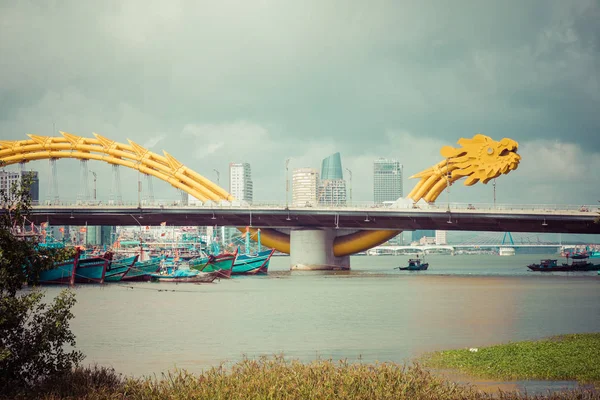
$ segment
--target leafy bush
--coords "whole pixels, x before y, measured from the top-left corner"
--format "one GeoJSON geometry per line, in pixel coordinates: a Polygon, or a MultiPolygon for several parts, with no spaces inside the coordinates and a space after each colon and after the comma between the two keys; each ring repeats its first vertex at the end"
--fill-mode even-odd
{"type": "Polygon", "coordinates": [[[43,293],[37,289],[24,291],[23,286],[26,281],[35,286],[41,271],[52,268],[55,262],[62,260],[72,255],[63,249],[53,250],[39,248],[37,237],[26,234],[25,227],[29,225],[28,217],[31,209],[31,201],[29,193],[30,178],[25,178],[21,184],[11,188],[10,195],[5,191],[1,191],[0,228],[0,393],[7,395],[27,391],[44,380],[70,370],[83,359],[83,355],[76,350],[65,351],[65,345],[73,347],[76,339],[70,330],[69,321],[74,317],[70,310],[75,303],[75,295],[70,291],[63,291],[51,302],[47,304],[43,302],[43,293]]]}

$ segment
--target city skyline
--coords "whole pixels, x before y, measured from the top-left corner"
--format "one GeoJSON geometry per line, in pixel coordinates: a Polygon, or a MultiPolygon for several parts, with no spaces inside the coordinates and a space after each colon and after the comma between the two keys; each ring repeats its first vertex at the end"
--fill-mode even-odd
{"type": "MultiPolygon", "coordinates": [[[[23,2],[0,5],[0,37],[13,39],[0,42],[3,61],[0,71],[6,78],[0,86],[2,140],[25,140],[28,133],[58,137],[60,130],[91,138],[93,131],[122,143],[130,139],[155,152],[169,151],[177,160],[214,182],[217,169],[225,176],[230,160],[244,160],[253,166],[254,201],[285,201],[285,159],[290,159],[290,169],[317,164],[326,156],[339,151],[344,155],[344,166],[353,172],[353,201],[371,201],[373,183],[369,165],[378,156],[403,161],[406,193],[417,183],[408,177],[440,161],[440,147],[456,145],[457,139],[483,133],[497,140],[507,137],[517,140],[522,160],[518,170],[497,180],[497,203],[598,204],[596,172],[600,167],[600,81],[597,67],[600,59],[597,23],[600,7],[596,1],[535,0],[527,3],[512,1],[474,6],[468,1],[442,5],[392,3],[379,5],[311,2],[299,4],[237,4],[233,15],[225,4],[129,2],[119,8],[65,1],[46,8],[23,2]],[[440,23],[424,24],[419,21],[440,19],[440,23]],[[214,36],[222,39],[219,46],[212,45],[214,36]],[[23,25],[37,28],[24,31],[23,25]]],[[[460,182],[450,188],[450,202],[492,203],[494,190],[491,184],[465,187],[460,182]]],[[[78,164],[73,160],[58,160],[60,198],[77,198],[78,164]]],[[[111,184],[110,165],[90,161],[90,169],[97,173],[98,197],[105,199],[111,184]]],[[[125,201],[136,201],[137,191],[126,182],[137,182],[137,171],[121,170],[125,201]]],[[[41,200],[47,194],[48,161],[37,161],[26,166],[39,171],[41,200]]],[[[155,182],[154,191],[178,200],[178,192],[164,182],[155,182]]]]}

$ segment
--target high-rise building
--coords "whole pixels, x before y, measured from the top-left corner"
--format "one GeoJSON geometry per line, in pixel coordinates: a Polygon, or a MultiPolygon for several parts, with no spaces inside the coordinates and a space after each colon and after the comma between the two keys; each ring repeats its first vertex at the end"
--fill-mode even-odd
{"type": "Polygon", "coordinates": [[[435,244],[438,245],[447,245],[447,231],[443,230],[436,230],[435,233],[435,244]]]}
{"type": "Polygon", "coordinates": [[[346,204],[346,183],[343,177],[343,172],[340,153],[338,152],[324,159],[322,163],[321,179],[320,181],[317,195],[319,204],[324,205],[342,206],[346,204]]]}
{"type": "Polygon", "coordinates": [[[319,185],[318,194],[318,203],[322,205],[338,206],[342,206],[346,205],[346,182],[342,179],[336,179],[334,180],[321,180],[319,185]]]}
{"type": "Polygon", "coordinates": [[[341,156],[339,152],[337,152],[326,158],[322,161],[321,180],[332,180],[343,179],[343,173],[341,161],[341,156]]]}
{"type": "Polygon", "coordinates": [[[312,168],[299,168],[293,170],[292,181],[292,205],[296,207],[313,206],[317,205],[317,196],[319,184],[319,174],[317,170],[312,168]]]}
{"type": "Polygon", "coordinates": [[[39,180],[37,171],[23,171],[23,175],[21,172],[7,171],[0,171],[0,191],[4,192],[9,200],[15,200],[15,194],[13,191],[14,186],[19,184],[27,177],[31,178],[29,192],[33,206],[39,204],[39,180]]]}
{"type": "Polygon", "coordinates": [[[252,203],[253,199],[253,184],[251,176],[251,168],[249,163],[229,163],[230,180],[229,191],[237,200],[252,203]]]}
{"type": "Polygon", "coordinates": [[[403,166],[396,160],[389,160],[381,158],[374,161],[374,201],[376,204],[380,204],[386,201],[395,201],[402,197],[403,197],[403,166]]]}

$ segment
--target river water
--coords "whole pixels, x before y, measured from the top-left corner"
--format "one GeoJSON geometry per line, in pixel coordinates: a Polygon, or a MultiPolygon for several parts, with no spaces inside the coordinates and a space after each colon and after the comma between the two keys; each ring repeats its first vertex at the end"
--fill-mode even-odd
{"type": "MultiPolygon", "coordinates": [[[[86,356],[85,362],[111,366],[121,373],[138,376],[160,373],[178,367],[197,373],[211,366],[233,363],[245,356],[253,357],[278,353],[305,361],[320,359],[405,362],[426,352],[443,349],[486,346],[505,342],[540,338],[558,334],[600,332],[600,276],[595,272],[542,274],[528,271],[525,266],[548,256],[528,254],[505,257],[490,255],[428,255],[429,271],[400,271],[393,268],[406,263],[408,256],[361,256],[351,258],[352,270],[341,272],[289,272],[289,257],[273,257],[268,276],[240,277],[205,285],[158,283],[83,285],[76,287],[77,302],[71,327],[77,337],[77,346],[86,356]]],[[[61,288],[48,287],[48,295],[56,294],[61,288]]]]}

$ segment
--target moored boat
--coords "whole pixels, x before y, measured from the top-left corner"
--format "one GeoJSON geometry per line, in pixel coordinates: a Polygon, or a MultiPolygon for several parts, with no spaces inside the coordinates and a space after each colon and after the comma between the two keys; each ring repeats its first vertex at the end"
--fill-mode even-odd
{"type": "Polygon", "coordinates": [[[99,256],[79,259],[75,273],[75,283],[103,283],[108,265],[112,258],[112,252],[106,252],[103,256],[99,256]]]}
{"type": "Polygon", "coordinates": [[[588,257],[579,255],[569,265],[568,258],[566,263],[559,265],[556,259],[545,259],[541,260],[539,264],[531,264],[527,266],[530,270],[535,271],[545,272],[549,272],[588,271],[596,271],[600,270],[600,264],[597,265],[587,261],[588,257]]]}
{"type": "Polygon", "coordinates": [[[66,284],[73,286],[75,282],[76,271],[81,251],[77,250],[74,258],[66,261],[55,264],[55,268],[40,272],[38,279],[38,284],[66,284]]]}
{"type": "Polygon", "coordinates": [[[150,274],[152,282],[161,282],[184,283],[209,283],[214,281],[217,277],[215,272],[210,273],[187,269],[181,269],[177,270],[170,274],[150,274]]]}
{"type": "Polygon", "coordinates": [[[126,257],[118,260],[114,260],[108,265],[104,280],[106,282],[119,282],[126,275],[130,268],[134,266],[138,259],[140,255],[135,255],[130,257],[126,257]]]}
{"type": "Polygon", "coordinates": [[[214,272],[217,277],[222,278],[230,278],[232,274],[232,270],[238,253],[237,250],[233,253],[223,253],[216,255],[210,255],[207,257],[199,259],[193,259],[189,261],[189,267],[192,269],[204,272],[210,273],[214,272]]]}
{"type": "Polygon", "coordinates": [[[121,281],[128,282],[140,282],[149,281],[151,278],[151,274],[157,273],[160,269],[161,257],[155,257],[144,261],[137,261],[124,275],[121,279],[121,281]]]}
{"type": "Polygon", "coordinates": [[[268,268],[270,260],[275,250],[270,248],[269,250],[261,251],[255,254],[242,254],[237,256],[233,265],[232,275],[247,275],[264,274],[268,273],[268,268]]]}
{"type": "Polygon", "coordinates": [[[396,267],[400,270],[416,271],[423,270],[427,270],[429,265],[429,263],[424,263],[422,259],[417,258],[415,259],[409,259],[408,262],[408,266],[406,267],[396,267]]]}

